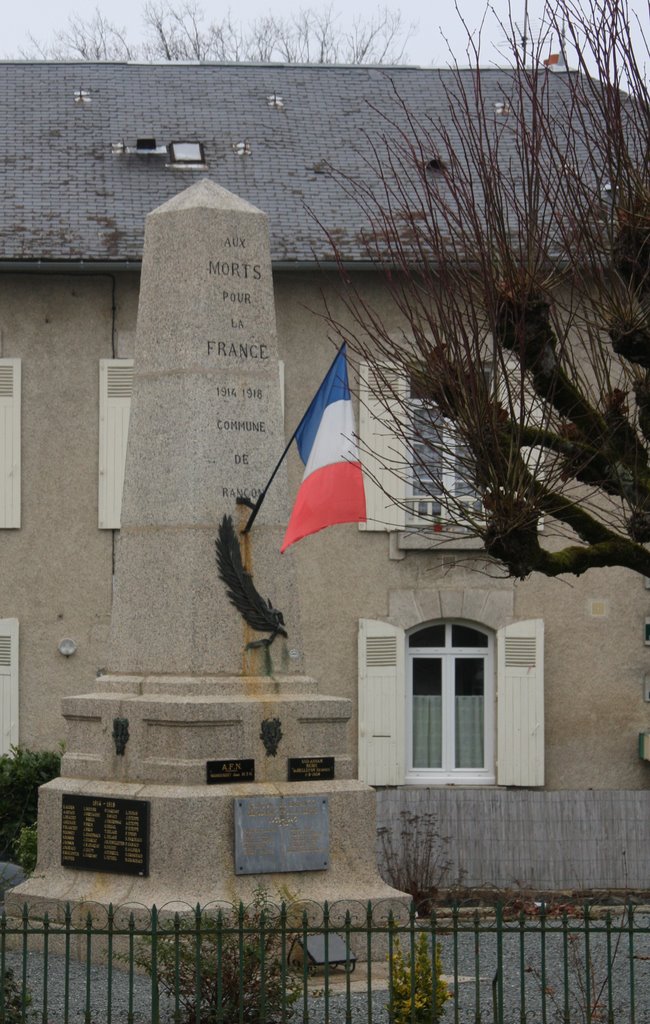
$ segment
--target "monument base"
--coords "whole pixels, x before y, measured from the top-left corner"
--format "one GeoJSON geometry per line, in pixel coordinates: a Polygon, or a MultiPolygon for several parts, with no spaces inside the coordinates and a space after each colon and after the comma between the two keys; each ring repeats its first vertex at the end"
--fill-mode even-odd
{"type": "Polygon", "coordinates": [[[335,779],[351,779],[353,763],[348,753],[348,729],[352,709],[350,700],[321,695],[314,680],[304,676],[219,676],[135,675],[105,675],[97,678],[90,693],[63,699],[62,710],[67,729],[67,749],[62,762],[62,776],[127,783],[159,783],[171,785],[200,785],[206,782],[206,763],[214,758],[254,760],[255,782],[287,782],[289,758],[325,756],[335,757],[335,779]],[[113,736],[116,720],[128,722],[128,739],[119,755],[113,736]],[[262,735],[263,723],[278,722],[277,746],[271,748],[262,735]]]}
{"type": "Polygon", "coordinates": [[[63,700],[68,739],[61,777],[40,788],[38,823],[38,867],[31,879],[10,893],[7,912],[16,915],[26,901],[32,914],[56,916],[68,901],[73,907],[134,905],[175,910],[220,903],[250,902],[256,890],[264,889],[270,901],[381,901],[403,897],[381,880],[376,867],[375,793],[371,788],[351,778],[352,763],[347,751],[347,728],[352,708],[349,700],[319,695],[314,680],[304,677],[182,677],[171,675],[107,675],[96,679],[92,692],[63,700]],[[235,862],[236,805],[242,820],[249,815],[241,853],[235,862]]]}
{"type": "Polygon", "coordinates": [[[355,780],[321,782],[232,784],[206,786],[131,784],[59,778],[41,788],[39,798],[39,861],[33,877],[7,895],[7,913],[18,918],[26,902],[32,914],[40,918],[46,911],[53,920],[59,918],[66,903],[75,909],[127,905],[171,911],[187,911],[220,903],[250,902],[256,890],[263,889],[271,902],[303,900],[319,903],[358,902],[360,907],[386,900],[404,905],[404,895],[384,883],[377,872],[375,853],[375,795],[372,789],[355,780]],[[236,799],[255,797],[273,798],[326,797],[329,810],[329,845],[327,869],[318,870],[236,874],[234,852],[234,807],[236,799]],[[148,875],[144,877],[62,867],[62,802],[71,796],[99,799],[148,801],[150,809],[151,838],[148,854],[148,875]]]}

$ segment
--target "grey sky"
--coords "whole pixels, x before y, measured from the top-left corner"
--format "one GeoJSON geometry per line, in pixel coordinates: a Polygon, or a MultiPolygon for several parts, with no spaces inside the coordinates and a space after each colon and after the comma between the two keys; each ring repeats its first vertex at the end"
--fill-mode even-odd
{"type": "MultiPolygon", "coordinates": [[[[467,62],[465,55],[466,35],[452,2],[435,3],[430,0],[405,0],[398,4],[388,1],[384,6],[400,10],[405,24],[413,23],[417,26],[407,48],[410,63],[425,65],[445,66],[449,61],[448,40],[457,61],[462,64],[467,62]]],[[[29,48],[28,36],[30,32],[39,40],[50,40],[56,29],[65,26],[69,17],[76,11],[80,11],[85,19],[92,16],[95,5],[74,0],[23,0],[19,3],[6,3],[3,13],[0,53],[4,56],[20,56],[21,49],[29,48]]],[[[110,21],[126,29],[129,39],[142,39],[142,4],[128,0],[105,0],[96,4],[110,21]]],[[[247,0],[245,5],[230,4],[230,8],[234,18],[245,15],[242,20],[248,21],[270,12],[287,15],[301,7],[319,7],[318,3],[296,0],[247,0]]],[[[504,33],[499,27],[494,16],[488,16],[483,32],[485,63],[500,63],[496,48],[504,43],[504,33]]],[[[356,0],[352,6],[337,2],[332,5],[343,26],[354,17],[370,18],[378,9],[377,0],[356,0]]],[[[480,25],[486,5],[484,0],[459,0],[462,13],[469,26],[476,30],[480,25]]],[[[543,4],[540,0],[528,0],[532,34],[538,32],[543,4]]],[[[203,3],[203,8],[215,19],[228,10],[228,6],[203,3]]],[[[523,24],[524,0],[513,0],[513,13],[519,24],[523,24]]],[[[504,0],[496,0],[492,5],[504,19],[508,19],[508,3],[504,0]]]]}

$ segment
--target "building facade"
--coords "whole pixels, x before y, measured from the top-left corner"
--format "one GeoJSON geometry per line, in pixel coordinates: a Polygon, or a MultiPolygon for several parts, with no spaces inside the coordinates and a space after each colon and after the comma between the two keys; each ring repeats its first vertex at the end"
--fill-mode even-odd
{"type": "MultiPolygon", "coordinates": [[[[286,432],[296,425],[331,361],[333,349],[323,311],[345,321],[342,285],[325,232],[334,238],[358,287],[392,330],[403,326],[379,276],[363,259],[361,212],[325,171],[330,164],[364,174],[367,143],[396,91],[418,113],[444,109],[444,73],[414,69],[253,66],[165,66],[8,63],[0,66],[0,121],[4,190],[0,224],[0,746],[52,747],[64,740],[61,698],[83,692],[105,661],[112,603],[112,576],[128,418],[145,213],[205,175],[269,214],[286,432]]],[[[305,666],[325,693],[354,699],[350,742],[361,778],[378,788],[381,821],[395,825],[401,811],[438,814],[441,833],[451,837],[450,881],[543,887],[644,886],[650,766],[639,754],[639,733],[650,727],[646,627],[650,598],[645,579],[623,569],[592,570],[580,579],[537,577],[515,583],[485,557],[476,541],[444,522],[434,533],[410,521],[408,492],[394,505],[379,484],[382,451],[395,454],[395,442],[386,436],[365,368],[357,366],[361,444],[379,458],[367,477],[369,520],[365,527],[341,526],[303,540],[284,555],[297,563],[305,666]]],[[[506,72],[487,71],[484,86],[498,98],[509,86],[506,72]]],[[[290,493],[296,492],[303,467],[292,453],[289,465],[290,493]]]]}

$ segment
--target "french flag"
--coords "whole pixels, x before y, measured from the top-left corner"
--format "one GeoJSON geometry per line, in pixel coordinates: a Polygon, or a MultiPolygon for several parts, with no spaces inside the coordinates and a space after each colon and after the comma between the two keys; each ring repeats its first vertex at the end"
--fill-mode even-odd
{"type": "Polygon", "coordinates": [[[306,467],[282,545],[281,552],[300,539],[335,524],[366,521],[366,505],[361,466],[355,436],[354,415],[348,381],[346,345],[343,344],[300,424],[295,435],[300,456],[306,467]]]}

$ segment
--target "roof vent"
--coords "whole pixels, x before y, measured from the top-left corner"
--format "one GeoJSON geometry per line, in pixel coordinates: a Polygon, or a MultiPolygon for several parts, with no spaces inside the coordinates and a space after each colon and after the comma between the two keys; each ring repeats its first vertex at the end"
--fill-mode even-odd
{"type": "Polygon", "coordinates": [[[90,91],[85,89],[80,88],[74,91],[74,103],[77,105],[89,105],[92,101],[90,91]]]}
{"type": "Polygon", "coordinates": [[[250,156],[252,153],[252,148],[249,140],[244,140],[232,144],[232,148],[235,153],[239,156],[250,156]]]}
{"type": "Polygon", "coordinates": [[[267,96],[267,104],[270,109],[280,110],[284,110],[285,105],[284,100],[282,96],[274,92],[267,96]]]}
{"type": "Polygon", "coordinates": [[[155,137],[137,137],[135,149],[131,146],[127,146],[125,152],[132,154],[133,153],[144,156],[168,156],[168,150],[166,145],[157,145],[155,137]]]}
{"type": "Polygon", "coordinates": [[[511,110],[510,105],[507,100],[499,100],[494,102],[494,107],[495,113],[499,116],[507,116],[511,110]]]}
{"type": "Polygon", "coordinates": [[[169,158],[171,163],[175,165],[200,167],[205,166],[205,155],[202,143],[195,141],[172,141],[169,146],[169,158]]]}

